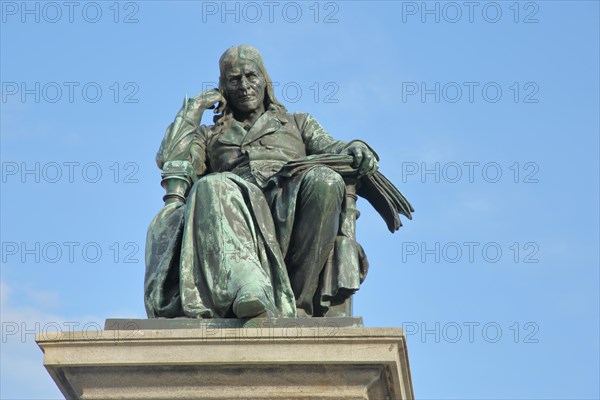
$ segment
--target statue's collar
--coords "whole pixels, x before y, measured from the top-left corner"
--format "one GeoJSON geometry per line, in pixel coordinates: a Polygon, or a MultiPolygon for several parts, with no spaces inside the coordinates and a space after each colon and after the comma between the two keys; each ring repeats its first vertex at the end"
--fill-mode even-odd
{"type": "Polygon", "coordinates": [[[281,126],[288,122],[287,120],[281,116],[279,112],[271,106],[266,112],[262,114],[246,134],[241,145],[246,145],[256,140],[265,135],[273,132],[281,128],[281,126]]]}
{"type": "Polygon", "coordinates": [[[268,110],[263,113],[256,121],[248,131],[246,131],[241,123],[235,120],[231,123],[219,137],[219,141],[223,143],[232,144],[243,146],[248,144],[262,137],[279,129],[288,122],[281,112],[271,105],[268,110]]]}

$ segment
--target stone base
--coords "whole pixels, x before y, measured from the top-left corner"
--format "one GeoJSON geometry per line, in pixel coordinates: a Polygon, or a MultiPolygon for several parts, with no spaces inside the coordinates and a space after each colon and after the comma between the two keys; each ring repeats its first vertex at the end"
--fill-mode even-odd
{"type": "Polygon", "coordinates": [[[357,327],[363,327],[363,322],[362,317],[327,317],[323,318],[307,317],[301,317],[297,318],[281,318],[223,319],[165,318],[141,319],[106,319],[104,329],[107,330],[139,330],[172,329],[214,329],[237,328],[259,328],[263,329],[274,328],[290,328],[303,327],[320,328],[325,329],[357,327]]]}
{"type": "Polygon", "coordinates": [[[218,328],[208,325],[193,329],[118,329],[88,332],[68,332],[46,333],[36,339],[45,354],[44,365],[67,399],[312,399],[374,399],[379,400],[414,399],[404,335],[401,329],[383,328],[340,327],[332,324],[318,324],[311,326],[286,325],[280,321],[266,326],[257,319],[254,327],[232,328],[218,328]]]}

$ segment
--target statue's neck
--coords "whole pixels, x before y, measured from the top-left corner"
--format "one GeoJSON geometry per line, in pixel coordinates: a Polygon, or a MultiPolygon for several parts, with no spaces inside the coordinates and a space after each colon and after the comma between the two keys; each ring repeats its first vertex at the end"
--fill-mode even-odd
{"type": "Polygon", "coordinates": [[[233,111],[233,115],[234,119],[244,126],[253,126],[258,119],[265,111],[264,105],[254,110],[249,112],[245,112],[233,111]]]}

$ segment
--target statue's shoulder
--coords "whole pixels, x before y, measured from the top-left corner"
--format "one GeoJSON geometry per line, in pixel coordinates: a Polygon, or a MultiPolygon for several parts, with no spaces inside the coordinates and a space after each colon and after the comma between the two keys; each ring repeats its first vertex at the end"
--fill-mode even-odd
{"type": "Polygon", "coordinates": [[[296,125],[301,132],[303,131],[306,124],[308,120],[313,118],[309,113],[303,112],[299,111],[301,112],[287,113],[288,119],[288,120],[296,125]]]}

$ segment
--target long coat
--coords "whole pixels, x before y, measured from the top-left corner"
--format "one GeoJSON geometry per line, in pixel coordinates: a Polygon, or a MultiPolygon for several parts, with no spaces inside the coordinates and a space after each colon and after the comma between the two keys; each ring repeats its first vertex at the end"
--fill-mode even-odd
{"type": "MultiPolygon", "coordinates": [[[[302,113],[288,114],[270,108],[249,128],[233,120],[222,129],[203,125],[197,128],[186,118],[177,119],[167,130],[161,149],[169,147],[169,158],[158,161],[185,160],[190,161],[198,179],[189,192],[186,203],[171,203],[164,207],[153,220],[148,231],[146,253],[145,305],[149,317],[231,317],[232,294],[226,294],[230,283],[223,273],[232,262],[216,256],[206,249],[211,247],[210,240],[225,240],[202,230],[212,211],[226,204],[237,204],[237,212],[254,221],[247,238],[234,229],[226,235],[227,245],[234,248],[252,249],[257,255],[248,263],[257,265],[255,275],[268,282],[273,291],[269,296],[275,306],[274,314],[281,316],[296,316],[295,303],[284,260],[290,242],[298,193],[302,176],[310,167],[293,176],[282,177],[278,173],[286,163],[319,154],[341,154],[349,144],[333,139],[311,115],[302,113]],[[228,184],[227,189],[220,198],[202,197],[198,187],[203,179],[219,180],[228,184]]],[[[364,277],[359,260],[363,250],[354,241],[352,235],[340,235],[324,269],[319,289],[315,294],[318,302],[325,308],[342,302],[356,290],[364,277]]],[[[344,208],[341,218],[347,214],[344,208]]]]}

